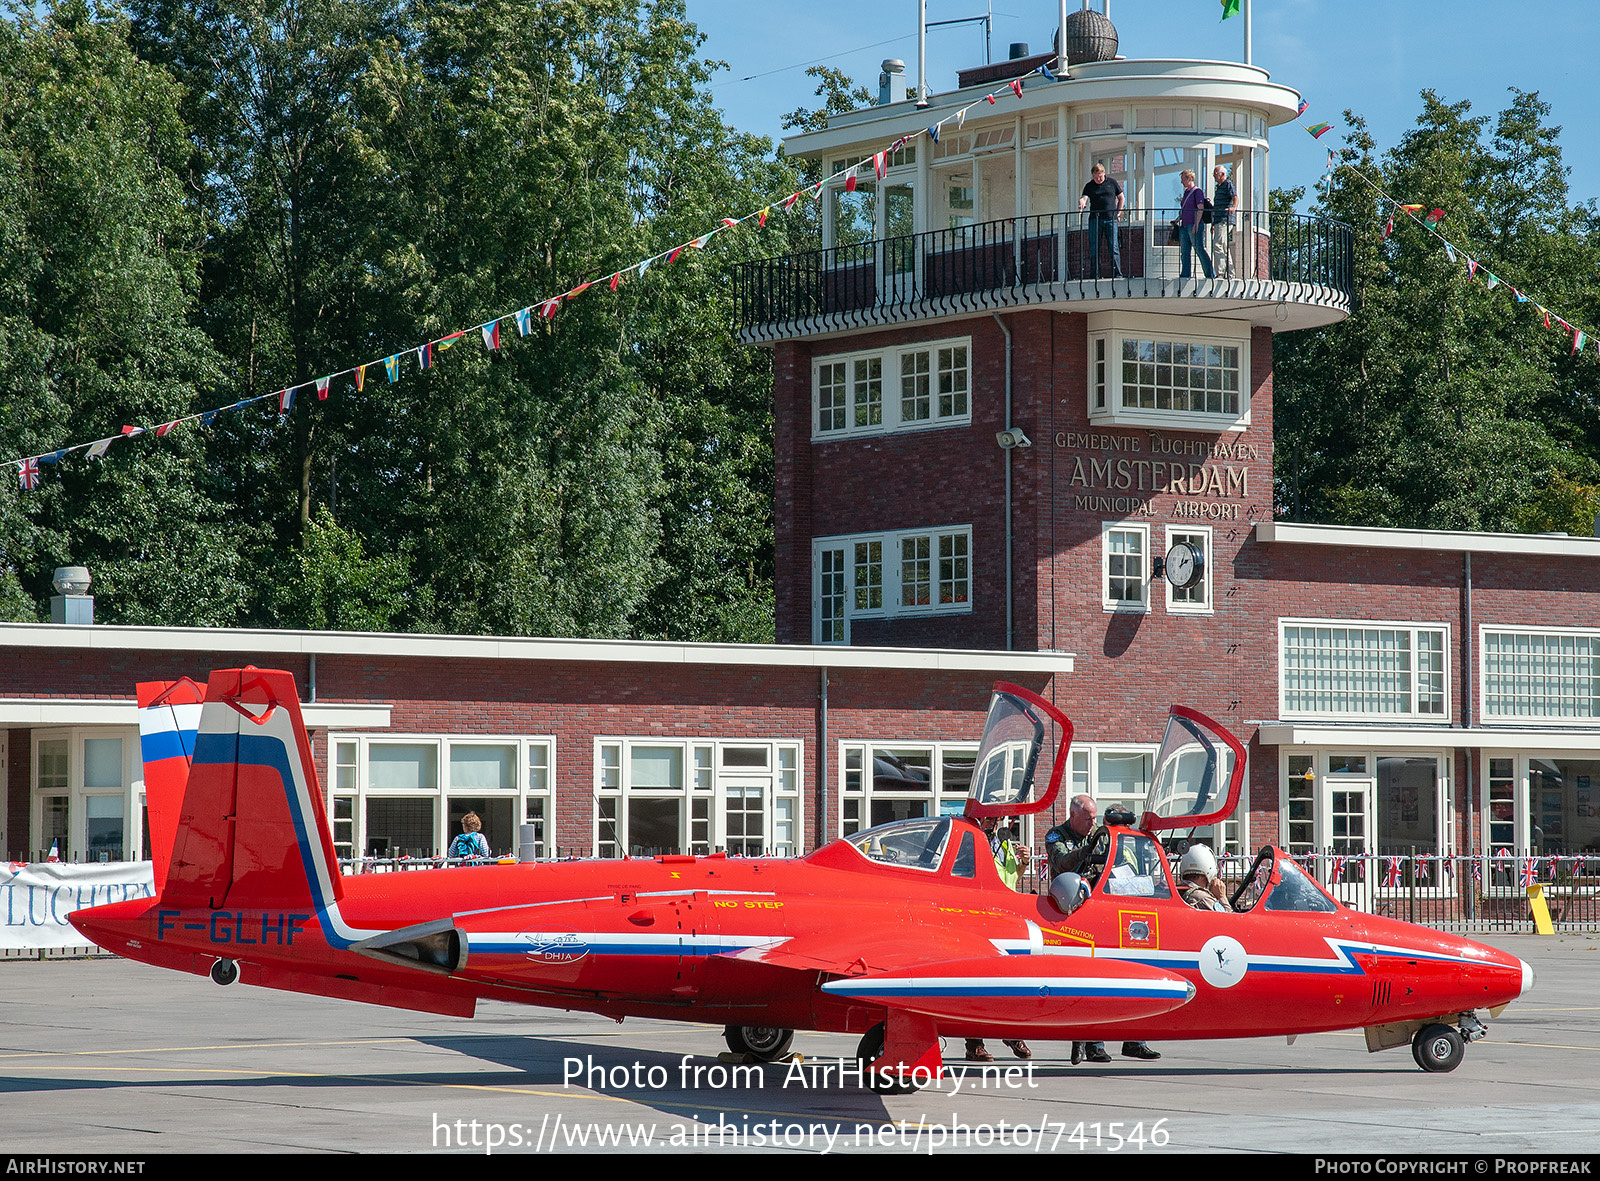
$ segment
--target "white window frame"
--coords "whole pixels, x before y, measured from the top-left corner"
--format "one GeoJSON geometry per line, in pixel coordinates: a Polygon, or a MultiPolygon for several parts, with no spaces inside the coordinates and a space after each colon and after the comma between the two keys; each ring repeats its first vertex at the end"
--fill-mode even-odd
{"type": "Polygon", "coordinates": [[[1452,629],[1448,622],[1279,617],[1277,632],[1277,663],[1279,717],[1286,719],[1321,719],[1372,722],[1378,719],[1391,719],[1448,726],[1453,715],[1453,692],[1452,629]],[[1406,631],[1410,633],[1411,679],[1409,712],[1322,711],[1290,708],[1285,664],[1286,648],[1286,630],[1291,627],[1329,628],[1355,630],[1406,631]],[[1420,688],[1420,674],[1417,664],[1418,649],[1416,637],[1419,632],[1439,633],[1442,637],[1440,648],[1442,667],[1440,673],[1442,696],[1441,708],[1437,711],[1420,712],[1417,708],[1420,688]]]}
{"type": "Polygon", "coordinates": [[[957,337],[816,357],[811,364],[811,441],[816,442],[971,425],[974,388],[972,337],[957,337]],[[919,355],[927,353],[929,412],[928,419],[906,419],[902,417],[902,359],[919,355]],[[940,350],[965,349],[965,410],[959,413],[940,414],[940,350]],[[855,376],[857,364],[879,361],[881,410],[879,423],[855,424],[855,376]],[[821,424],[821,368],[842,363],[845,368],[845,426],[824,431],[821,424]]]}
{"type": "Polygon", "coordinates": [[[603,857],[602,845],[614,843],[601,832],[600,801],[616,801],[617,821],[615,840],[618,856],[630,856],[629,803],[633,798],[679,800],[680,831],[684,839],[683,852],[703,855],[726,850],[728,789],[759,783],[763,786],[763,852],[764,856],[798,856],[804,848],[804,740],[767,737],[728,739],[614,735],[594,737],[593,746],[591,849],[596,857],[603,857]],[[632,785],[632,752],[636,747],[678,749],[684,778],[680,788],[632,785]],[[728,748],[767,747],[769,757],[766,769],[724,766],[724,753],[728,748]],[[705,839],[700,840],[694,830],[694,801],[708,802],[705,839]],[[789,815],[781,821],[792,826],[792,837],[786,842],[778,842],[779,802],[789,804],[789,815]],[[605,783],[608,765],[603,756],[608,747],[618,754],[616,786],[605,783]]]}
{"type": "MultiPolygon", "coordinates": [[[[1332,845],[1333,837],[1328,830],[1331,793],[1338,790],[1341,780],[1366,784],[1372,825],[1363,838],[1368,854],[1367,871],[1376,877],[1355,890],[1356,896],[1382,899],[1409,896],[1414,892],[1419,897],[1454,897],[1458,883],[1446,876],[1440,863],[1429,867],[1430,880],[1427,885],[1388,887],[1382,885],[1385,855],[1379,852],[1378,761],[1387,758],[1434,758],[1439,769],[1435,784],[1436,835],[1440,856],[1454,856],[1456,819],[1454,802],[1455,752],[1449,748],[1376,748],[1344,745],[1321,747],[1280,747],[1278,766],[1279,812],[1278,846],[1289,851],[1289,761],[1292,756],[1310,757],[1314,775],[1312,797],[1312,853],[1321,858],[1332,845]],[[1368,770],[1354,775],[1328,771],[1329,758],[1356,756],[1366,759],[1368,770]]],[[[1323,885],[1340,898],[1340,889],[1323,881],[1323,885]]],[[[1480,785],[1487,800],[1487,782],[1480,785]]]]}
{"type": "MultiPolygon", "coordinates": [[[[1064,813],[1074,795],[1087,794],[1094,798],[1101,820],[1107,803],[1130,804],[1137,817],[1144,797],[1134,800],[1122,792],[1113,792],[1099,781],[1101,757],[1134,756],[1148,758],[1151,777],[1155,772],[1155,763],[1159,753],[1159,744],[1100,742],[1079,743],[1075,741],[1072,746],[1068,771],[1057,810],[1064,813]]],[[[1247,763],[1245,771],[1245,789],[1233,815],[1213,825],[1201,826],[1196,832],[1197,839],[1203,840],[1209,835],[1215,843],[1217,826],[1223,827],[1222,848],[1212,847],[1218,856],[1245,857],[1252,852],[1249,841],[1249,805],[1248,798],[1249,768],[1247,763]]],[[[1179,830],[1177,835],[1187,837],[1189,830],[1179,830]]]]}
{"type": "MultiPolygon", "coordinates": [[[[944,759],[949,754],[977,755],[979,742],[914,740],[896,741],[856,738],[839,740],[836,745],[836,783],[838,803],[835,836],[846,837],[871,828],[871,806],[874,799],[927,801],[931,809],[925,814],[932,817],[962,814],[971,784],[956,791],[946,789],[943,783],[944,759]],[[928,791],[875,789],[868,770],[874,750],[888,752],[913,752],[929,755],[932,780],[928,791]],[[859,801],[858,816],[853,820],[848,818],[846,804],[859,801]],[[852,790],[848,785],[853,772],[861,776],[860,788],[852,790]],[[853,769],[849,765],[852,754],[860,754],[860,767],[853,769]]],[[[1019,842],[1030,845],[1031,817],[1021,817],[1019,824],[1019,842]]]]}
{"type": "Polygon", "coordinates": [[[331,830],[336,816],[335,799],[354,799],[351,851],[356,859],[365,858],[368,845],[366,803],[373,799],[424,798],[434,801],[435,856],[443,856],[455,834],[449,827],[449,801],[452,796],[475,795],[513,800],[513,824],[516,834],[526,820],[528,799],[545,801],[545,855],[553,855],[556,814],[557,743],[554,735],[520,735],[463,733],[429,734],[334,732],[327,737],[328,771],[325,793],[331,830]],[[372,747],[389,745],[434,746],[438,784],[432,789],[378,788],[371,787],[369,753],[372,747]],[[516,784],[511,788],[454,787],[450,781],[450,748],[455,744],[470,746],[510,746],[515,748],[516,784]],[[339,784],[339,744],[356,744],[354,789],[339,784]],[[540,745],[547,751],[543,789],[530,786],[529,747],[540,745]]]}
{"type": "Polygon", "coordinates": [[[1161,578],[1165,588],[1165,603],[1168,613],[1184,615],[1213,615],[1215,611],[1213,591],[1214,535],[1212,527],[1171,523],[1165,526],[1165,547],[1163,557],[1170,552],[1180,538],[1203,538],[1203,576],[1199,584],[1204,598],[1199,602],[1180,600],[1176,596],[1180,593],[1167,577],[1161,578]]]}
{"type": "Polygon", "coordinates": [[[1251,328],[1246,321],[1206,320],[1206,332],[1197,332],[1192,318],[1133,312],[1098,312],[1088,315],[1088,356],[1096,356],[1096,340],[1105,342],[1104,386],[1091,371],[1086,397],[1087,414],[1091,420],[1116,425],[1152,427],[1167,430],[1209,432],[1243,432],[1251,425],[1251,328]],[[1122,350],[1123,340],[1147,340],[1239,349],[1238,413],[1122,406],[1122,350]]]}
{"type": "MultiPolygon", "coordinates": [[[[813,538],[812,583],[812,611],[814,643],[850,643],[852,619],[887,619],[972,613],[975,590],[975,563],[970,523],[940,527],[813,538]],[[842,638],[825,633],[823,568],[825,552],[840,551],[844,552],[842,638]],[[929,551],[929,603],[905,603],[902,544],[906,541],[927,540],[929,551]],[[940,548],[945,539],[951,539],[953,548],[964,544],[966,567],[966,601],[940,602],[941,562],[940,548]],[[856,547],[881,544],[879,562],[880,583],[874,588],[869,582],[857,583],[856,547]],[[857,607],[857,591],[880,591],[880,606],[857,607]]],[[[830,572],[830,578],[839,577],[838,572],[830,572]]]]}
{"type": "Polygon", "coordinates": [[[1102,521],[1101,546],[1101,571],[1100,584],[1103,610],[1107,612],[1145,614],[1151,610],[1151,571],[1153,560],[1150,543],[1151,535],[1150,525],[1119,521],[1102,521]],[[1112,533],[1135,533],[1141,536],[1143,549],[1142,596],[1138,601],[1114,598],[1110,589],[1112,551],[1111,538],[1112,533]]]}
{"type": "Polygon", "coordinates": [[[1600,630],[1578,628],[1513,626],[1481,623],[1478,636],[1479,716],[1486,724],[1492,721],[1510,725],[1540,724],[1555,727],[1570,727],[1592,728],[1600,723],[1600,713],[1591,716],[1569,715],[1550,715],[1490,712],[1488,636],[1492,634],[1510,636],[1536,636],[1542,638],[1574,637],[1590,640],[1596,653],[1600,655],[1600,630]]]}
{"type": "Polygon", "coordinates": [[[42,850],[44,799],[65,795],[68,800],[67,834],[68,848],[61,854],[64,861],[83,862],[89,854],[87,834],[87,800],[91,797],[120,797],[123,807],[123,861],[142,860],[145,792],[140,734],[137,726],[84,726],[35,729],[31,731],[29,785],[29,851],[42,850]],[[109,738],[122,740],[121,785],[117,787],[91,787],[85,785],[84,741],[109,738]],[[67,741],[69,779],[65,788],[40,788],[40,742],[67,741]]]}
{"type": "MultiPolygon", "coordinates": [[[[1486,749],[1479,752],[1478,781],[1479,847],[1482,851],[1481,891],[1485,897],[1498,898],[1524,897],[1525,891],[1518,884],[1523,859],[1532,856],[1550,856],[1533,851],[1531,830],[1535,822],[1532,810],[1530,764],[1533,760],[1596,762],[1600,757],[1586,758],[1584,752],[1529,747],[1486,749]],[[1512,764],[1513,841],[1509,843],[1491,841],[1492,805],[1491,766],[1497,760],[1510,760],[1512,764]],[[1510,853],[1512,861],[1508,868],[1495,860],[1502,847],[1510,853]],[[1497,869],[1507,881],[1495,882],[1497,869]]],[[[1554,883],[1547,880],[1541,866],[1538,879],[1547,895],[1594,891],[1595,886],[1554,883]]],[[[1600,873],[1600,854],[1561,854],[1565,857],[1584,856],[1592,864],[1586,867],[1585,878],[1592,878],[1600,873]]]]}

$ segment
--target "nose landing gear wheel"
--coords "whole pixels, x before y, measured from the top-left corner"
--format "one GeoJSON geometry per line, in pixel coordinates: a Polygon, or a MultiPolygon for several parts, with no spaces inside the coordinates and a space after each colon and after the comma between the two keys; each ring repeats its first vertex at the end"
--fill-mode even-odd
{"type": "Polygon", "coordinates": [[[1413,1057],[1425,1072],[1448,1072],[1454,1070],[1462,1061],[1464,1054],[1464,1040],[1456,1029],[1438,1023],[1425,1026],[1418,1031],[1413,1040],[1413,1057]]]}
{"type": "Polygon", "coordinates": [[[774,1027],[749,1027],[729,1025],[724,1030],[725,1041],[731,1051],[738,1054],[747,1054],[767,1062],[776,1061],[788,1053],[793,1040],[794,1030],[774,1027]]]}
{"type": "Polygon", "coordinates": [[[237,962],[227,958],[218,958],[210,968],[210,977],[219,985],[230,985],[238,980],[240,973],[237,962]]]}

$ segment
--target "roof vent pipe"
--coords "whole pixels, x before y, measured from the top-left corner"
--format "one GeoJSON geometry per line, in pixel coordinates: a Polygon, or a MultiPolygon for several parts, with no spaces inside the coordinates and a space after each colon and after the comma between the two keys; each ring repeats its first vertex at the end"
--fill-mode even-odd
{"type": "Polygon", "coordinates": [[[885,59],[881,64],[879,80],[880,88],[878,105],[888,105],[896,100],[895,93],[895,79],[904,77],[906,68],[904,62],[898,59],[885,59]]]}
{"type": "Polygon", "coordinates": [[[1029,44],[1024,42],[1012,42],[1009,47],[1009,56],[1010,60],[1015,61],[1029,56],[1029,44]]]}
{"type": "Polygon", "coordinates": [[[87,594],[91,581],[91,577],[87,568],[79,566],[58,567],[53,573],[53,585],[58,593],[51,598],[51,622],[59,624],[92,624],[94,620],[94,598],[87,594]]]}

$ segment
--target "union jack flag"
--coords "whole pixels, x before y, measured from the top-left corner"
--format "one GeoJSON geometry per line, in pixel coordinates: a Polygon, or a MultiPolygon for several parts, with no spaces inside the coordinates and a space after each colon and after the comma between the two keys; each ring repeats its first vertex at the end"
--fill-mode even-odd
{"type": "Polygon", "coordinates": [[[37,488],[40,480],[40,470],[37,458],[29,458],[18,462],[19,474],[19,484],[21,489],[30,491],[37,488]]]}
{"type": "Polygon", "coordinates": [[[1482,863],[1475,858],[1472,862],[1472,876],[1475,886],[1481,886],[1482,882],[1482,863]]]}
{"type": "Polygon", "coordinates": [[[1534,885],[1536,881],[1536,860],[1530,857],[1523,860],[1519,880],[1519,886],[1525,889],[1534,885]]]}
{"type": "Polygon", "coordinates": [[[1330,882],[1335,884],[1343,881],[1343,875],[1347,859],[1345,856],[1335,856],[1332,862],[1330,876],[1330,882]]]}
{"type": "Polygon", "coordinates": [[[1402,874],[1399,857],[1390,857],[1385,859],[1386,864],[1383,885],[1387,888],[1400,887],[1402,874]]]}
{"type": "Polygon", "coordinates": [[[1574,859],[1572,874],[1574,879],[1582,876],[1585,868],[1585,860],[1582,856],[1574,859]]]}
{"type": "Polygon", "coordinates": [[[1430,874],[1428,862],[1432,859],[1430,855],[1421,855],[1416,858],[1415,865],[1415,877],[1418,882],[1430,882],[1430,874]]]}

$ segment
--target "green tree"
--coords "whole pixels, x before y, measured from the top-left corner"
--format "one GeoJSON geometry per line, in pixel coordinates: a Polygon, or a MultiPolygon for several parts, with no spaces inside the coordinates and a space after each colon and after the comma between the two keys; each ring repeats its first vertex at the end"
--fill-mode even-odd
{"type": "MultiPolygon", "coordinates": [[[[22,456],[116,433],[122,424],[150,426],[189,413],[219,379],[217,354],[192,321],[201,231],[184,198],[180,171],[189,153],[173,80],[132,53],[123,19],[73,0],[36,15],[20,8],[0,25],[0,415],[8,448],[22,456]]],[[[0,494],[0,535],[8,581],[42,606],[54,566],[79,563],[92,569],[100,617],[113,622],[237,623],[245,605],[239,555],[249,536],[209,484],[203,439],[191,424],[165,438],[118,441],[100,461],[77,451],[45,465],[40,489],[20,493],[13,467],[0,494]]],[[[8,593],[7,614],[28,614],[8,593]]]]}
{"type": "Polygon", "coordinates": [[[1280,511],[1301,520],[1435,528],[1590,532],[1600,500],[1600,420],[1593,358],[1572,358],[1568,337],[1545,329],[1534,302],[1513,302],[1512,286],[1586,324],[1596,323],[1597,222],[1593,208],[1570,206],[1557,129],[1545,124],[1550,110],[1533,94],[1514,92],[1512,104],[1493,122],[1425,91],[1418,125],[1380,159],[1361,119],[1349,111],[1342,163],[1314,209],[1349,223],[1355,230],[1355,296],[1352,316],[1341,325],[1283,336],[1275,344],[1276,470],[1280,511]],[[1409,202],[1447,210],[1443,234],[1499,278],[1496,290],[1449,258],[1438,238],[1399,216],[1389,237],[1381,231],[1391,212],[1375,185],[1409,202]]]}

